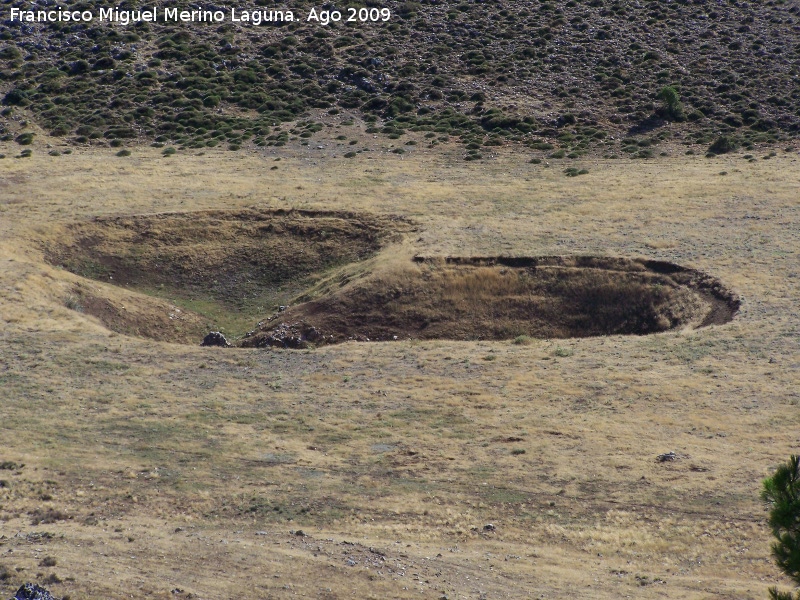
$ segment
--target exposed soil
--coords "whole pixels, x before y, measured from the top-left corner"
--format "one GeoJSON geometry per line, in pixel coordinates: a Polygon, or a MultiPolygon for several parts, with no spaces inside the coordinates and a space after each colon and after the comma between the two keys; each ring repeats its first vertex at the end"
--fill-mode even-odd
{"type": "Polygon", "coordinates": [[[332,343],[350,340],[444,339],[459,340],[500,340],[527,336],[537,338],[562,338],[620,334],[648,334],[686,326],[696,327],[729,322],[740,306],[738,298],[714,278],[694,270],[664,262],[601,257],[490,257],[431,259],[419,257],[404,271],[380,274],[327,297],[291,307],[248,334],[242,345],[303,347],[308,343],[332,343]]]}
{"type": "Polygon", "coordinates": [[[63,235],[64,242],[51,245],[48,249],[48,261],[83,276],[133,287],[171,287],[183,294],[202,293],[234,307],[244,304],[247,298],[268,288],[277,288],[333,266],[366,258],[405,228],[396,220],[344,213],[293,210],[263,211],[248,210],[239,212],[213,211],[194,213],[101,218],[88,222],[69,225],[63,235]]]}
{"type": "Polygon", "coordinates": [[[233,334],[238,325],[240,334],[265,314],[269,314],[314,283],[317,277],[339,266],[366,259],[412,226],[405,219],[319,211],[285,210],[269,211],[248,210],[242,211],[212,211],[104,218],[61,226],[43,244],[47,261],[85,278],[112,284],[135,294],[96,286],[77,285],[71,303],[84,312],[100,319],[110,330],[162,340],[185,341],[188,334],[195,338],[224,323],[233,334]]]}
{"type": "Polygon", "coordinates": [[[193,344],[205,334],[212,325],[207,318],[195,312],[183,309],[168,301],[123,289],[116,290],[110,286],[97,287],[89,282],[74,285],[71,294],[66,301],[68,307],[96,318],[107,328],[118,333],[162,341],[193,344]]]}
{"type": "Polygon", "coordinates": [[[267,316],[236,342],[244,327],[231,337],[236,345],[247,347],[277,346],[298,348],[350,340],[448,339],[455,340],[500,340],[520,337],[561,338],[619,334],[642,335],[688,326],[697,327],[728,322],[740,307],[738,297],[712,276],[667,262],[607,257],[419,257],[399,262],[389,244],[414,228],[406,219],[358,214],[306,211],[211,212],[108,218],[73,224],[59,232],[59,242],[45,243],[48,260],[79,275],[123,287],[123,292],[106,293],[85,283],[75,286],[74,307],[94,316],[115,331],[163,340],[198,343],[209,329],[216,329],[221,314],[235,313],[249,324],[267,316]],[[371,256],[376,259],[354,271],[354,264],[371,256]]]}

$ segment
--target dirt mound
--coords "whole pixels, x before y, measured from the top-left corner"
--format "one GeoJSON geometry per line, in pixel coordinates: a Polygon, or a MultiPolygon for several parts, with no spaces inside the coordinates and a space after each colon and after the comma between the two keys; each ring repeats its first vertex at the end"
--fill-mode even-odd
{"type": "Polygon", "coordinates": [[[685,326],[701,326],[729,321],[739,308],[739,299],[714,278],[694,270],[665,262],[596,257],[490,257],[433,259],[417,257],[414,263],[399,271],[379,274],[331,295],[289,308],[247,335],[242,346],[279,345],[283,332],[291,331],[291,347],[304,347],[303,342],[327,343],[351,340],[390,340],[405,339],[498,340],[526,336],[541,338],[559,338],[622,334],[642,335],[685,326]],[[302,331],[313,330],[315,340],[302,338],[302,331]]]}
{"type": "Polygon", "coordinates": [[[75,284],[64,302],[66,306],[81,313],[95,317],[107,328],[118,333],[160,341],[193,344],[214,326],[206,317],[180,307],[176,303],[142,294],[132,290],[87,281],[75,284]]]}

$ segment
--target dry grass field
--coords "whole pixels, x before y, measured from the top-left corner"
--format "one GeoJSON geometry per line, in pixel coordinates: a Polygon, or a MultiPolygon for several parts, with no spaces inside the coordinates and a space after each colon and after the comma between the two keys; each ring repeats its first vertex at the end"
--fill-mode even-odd
{"type": "MultiPolygon", "coordinates": [[[[485,163],[466,163],[448,149],[395,154],[379,150],[350,160],[286,149],[248,155],[218,151],[165,158],[155,149],[134,149],[132,157],[116,157],[111,149],[76,150],[70,155],[0,160],[0,597],[10,597],[23,581],[38,581],[62,598],[588,598],[761,599],[769,585],[783,582],[771,559],[764,509],[758,497],[762,480],[800,444],[800,170],[795,152],[749,163],[738,156],[568,162],[589,174],[565,178],[561,161],[533,166],[520,154],[502,151],[485,163]],[[607,256],[664,260],[716,276],[742,297],[742,308],[731,323],[647,335],[492,341],[409,340],[341,343],[308,350],[202,348],[188,332],[184,344],[113,333],[81,308],[76,289],[131,321],[160,315],[147,331],[170,326],[171,302],[75,275],[46,262],[45,250],[72,223],[103,217],[215,210],[240,211],[291,208],[405,217],[414,225],[351,269],[406,260],[412,256],[607,256]],[[671,451],[678,460],[658,463],[657,455],[671,451]]],[[[204,330],[200,317],[185,327],[204,330]]]]}

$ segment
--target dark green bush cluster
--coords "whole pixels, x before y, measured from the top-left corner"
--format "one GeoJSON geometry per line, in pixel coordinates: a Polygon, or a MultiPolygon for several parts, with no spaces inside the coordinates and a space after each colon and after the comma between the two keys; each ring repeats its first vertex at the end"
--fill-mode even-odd
{"type": "MultiPolygon", "coordinates": [[[[800,457],[792,455],[786,463],[779,465],[773,475],[763,481],[761,497],[770,509],[768,523],[775,541],[772,546],[772,553],[777,565],[783,573],[790,577],[795,585],[800,585],[800,457]]],[[[769,595],[772,600],[800,600],[800,592],[783,592],[772,586],[769,590],[769,595]]]]}
{"type": "Polygon", "coordinates": [[[708,153],[716,155],[719,154],[725,154],[736,150],[737,145],[733,139],[727,136],[718,136],[708,148],[708,153]]]}
{"type": "Polygon", "coordinates": [[[586,169],[580,169],[573,167],[569,167],[564,170],[565,175],[569,177],[575,177],[581,175],[587,174],[590,172],[586,169]]]}

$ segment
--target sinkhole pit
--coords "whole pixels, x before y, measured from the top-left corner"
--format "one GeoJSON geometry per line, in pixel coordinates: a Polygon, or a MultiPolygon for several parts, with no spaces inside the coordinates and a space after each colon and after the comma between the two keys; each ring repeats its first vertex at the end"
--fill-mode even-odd
{"type": "Polygon", "coordinates": [[[409,339],[504,340],[520,337],[551,338],[649,334],[679,328],[728,323],[739,309],[739,298],[714,277],[690,268],[657,260],[597,256],[485,257],[432,257],[403,255],[401,241],[417,227],[407,218],[306,210],[212,211],[105,218],[62,226],[41,242],[48,262],[78,275],[67,305],[95,317],[113,331],[160,340],[196,344],[210,331],[222,331],[234,346],[299,348],[355,340],[384,341],[409,339]]]}

